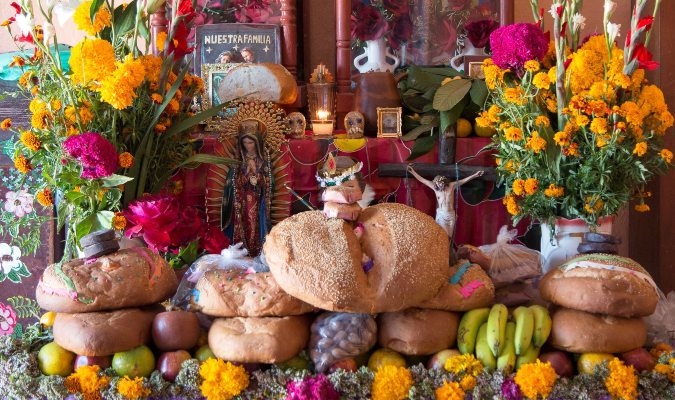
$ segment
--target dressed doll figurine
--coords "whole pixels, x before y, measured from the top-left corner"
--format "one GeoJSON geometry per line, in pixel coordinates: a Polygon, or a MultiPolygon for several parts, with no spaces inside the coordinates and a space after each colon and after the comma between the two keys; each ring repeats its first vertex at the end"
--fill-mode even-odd
{"type": "Polygon", "coordinates": [[[454,196],[457,188],[467,182],[483,175],[485,171],[478,171],[470,176],[458,181],[450,181],[447,177],[437,176],[431,181],[424,178],[415,171],[410,164],[406,170],[413,175],[416,179],[434,191],[437,201],[436,218],[436,222],[445,230],[449,237],[453,236],[456,219],[456,212],[454,208],[454,196]]]}
{"type": "Polygon", "coordinates": [[[263,126],[258,120],[244,120],[239,127],[239,136],[237,142],[237,153],[240,164],[230,169],[223,198],[222,217],[224,231],[232,238],[233,243],[243,243],[252,258],[260,255],[265,236],[271,227],[270,208],[271,191],[273,185],[269,157],[262,143],[261,132],[263,126]]]}

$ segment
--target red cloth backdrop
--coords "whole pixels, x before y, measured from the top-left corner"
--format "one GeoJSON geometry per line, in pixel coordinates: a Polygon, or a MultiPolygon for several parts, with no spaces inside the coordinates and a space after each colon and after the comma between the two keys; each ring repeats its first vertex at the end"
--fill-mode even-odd
{"type": "MultiPolygon", "coordinates": [[[[326,139],[317,140],[307,139],[291,139],[286,150],[291,160],[289,175],[292,183],[291,188],[316,208],[321,207],[318,197],[320,189],[315,179],[317,167],[324,161],[329,151],[353,157],[363,162],[363,172],[367,183],[372,186],[376,193],[376,201],[401,203],[410,205],[434,217],[436,204],[435,196],[431,190],[413,178],[386,178],[378,176],[378,164],[383,163],[405,163],[413,143],[398,139],[380,138],[367,138],[364,145],[355,149],[346,149],[338,142],[326,139]]],[[[469,205],[460,194],[458,198],[455,243],[478,245],[494,243],[499,230],[502,225],[510,224],[510,218],[500,200],[491,200],[485,199],[477,205],[469,205]]],[[[208,166],[204,165],[196,169],[185,171],[179,179],[183,180],[184,187],[183,198],[186,203],[200,207],[204,206],[204,190],[208,166]]],[[[459,138],[457,142],[456,157],[458,161],[478,154],[491,140],[484,138],[459,138]]],[[[476,157],[465,161],[464,165],[494,166],[494,159],[491,153],[483,152],[476,157]]],[[[414,163],[437,163],[438,153],[436,147],[433,151],[415,160],[414,163]]],[[[201,152],[206,153],[213,151],[216,138],[206,137],[201,152]]],[[[299,203],[294,197],[294,202],[299,203]]]]}

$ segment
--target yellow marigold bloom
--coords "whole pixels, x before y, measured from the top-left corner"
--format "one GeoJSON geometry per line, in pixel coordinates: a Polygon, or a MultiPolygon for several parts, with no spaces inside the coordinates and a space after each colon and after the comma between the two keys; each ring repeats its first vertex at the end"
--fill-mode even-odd
{"type": "Polygon", "coordinates": [[[546,148],[547,143],[546,140],[540,137],[538,132],[535,131],[527,140],[526,148],[530,149],[536,154],[537,154],[546,148]]]}
{"type": "Polygon", "coordinates": [[[501,130],[505,130],[512,126],[511,122],[507,121],[505,121],[499,125],[499,127],[501,130]]]}
{"type": "Polygon", "coordinates": [[[540,63],[536,60],[529,60],[525,62],[524,66],[527,71],[532,72],[537,72],[540,68],[540,63]]]}
{"type": "Polygon", "coordinates": [[[53,111],[57,111],[61,110],[62,106],[62,102],[58,99],[53,99],[50,104],[53,111]]]}
{"type": "Polygon", "coordinates": [[[86,38],[71,48],[71,56],[69,60],[69,65],[72,72],[71,79],[76,84],[86,85],[95,82],[99,82],[113,73],[116,61],[114,50],[110,42],[100,39],[90,39],[86,38]]]}
{"type": "Polygon", "coordinates": [[[116,212],[112,219],[112,225],[113,229],[122,231],[121,230],[125,229],[126,225],[127,225],[127,221],[122,212],[116,212]]]}
{"type": "Polygon", "coordinates": [[[636,69],[631,77],[630,87],[629,88],[633,93],[637,93],[639,90],[645,78],[645,70],[640,68],[639,68],[637,69],[636,69]]]}
{"type": "Polygon", "coordinates": [[[79,120],[83,127],[85,127],[92,121],[94,117],[92,111],[86,106],[80,106],[77,110],[77,115],[75,108],[69,105],[64,111],[64,115],[67,121],[71,124],[76,124],[79,116],[79,120]]]}
{"type": "Polygon", "coordinates": [[[610,111],[606,103],[602,100],[591,100],[588,104],[588,108],[587,113],[592,113],[596,117],[602,117],[608,114],[609,110],[610,111]]]}
{"type": "Polygon", "coordinates": [[[31,89],[31,95],[33,96],[37,96],[39,93],[39,87],[37,86],[33,86],[31,89]]]}
{"type": "Polygon", "coordinates": [[[661,150],[659,154],[662,159],[668,164],[669,164],[672,162],[673,158],[673,153],[669,150],[664,148],[664,149],[661,150]]]}
{"type": "Polygon", "coordinates": [[[164,110],[168,113],[167,114],[172,116],[177,114],[179,110],[179,102],[175,99],[171,99],[167,105],[166,109],[164,110]]]}
{"type": "Polygon", "coordinates": [[[546,106],[548,111],[553,113],[557,112],[557,104],[556,100],[552,98],[548,98],[547,100],[546,98],[546,106]]]}
{"type": "Polygon", "coordinates": [[[125,376],[121,379],[120,379],[117,385],[117,389],[121,395],[128,399],[132,400],[136,400],[142,398],[148,397],[151,393],[151,388],[144,386],[144,379],[141,377],[132,378],[125,376]]]}
{"type": "Polygon", "coordinates": [[[519,86],[517,87],[508,88],[504,90],[504,99],[508,102],[513,103],[517,105],[521,105],[525,104],[527,100],[524,96],[525,94],[523,90],[519,86]]]}
{"type": "Polygon", "coordinates": [[[209,400],[214,399],[223,399],[228,400],[238,395],[248,387],[249,383],[249,378],[247,373],[243,366],[236,366],[229,362],[218,359],[211,358],[201,364],[199,373],[203,380],[200,386],[201,393],[209,400]]]}
{"type": "Polygon", "coordinates": [[[38,203],[45,207],[47,207],[53,205],[54,201],[53,195],[50,189],[46,188],[36,194],[36,199],[38,203]]]}
{"type": "Polygon", "coordinates": [[[515,195],[520,196],[524,195],[525,193],[525,181],[522,179],[515,179],[512,185],[512,191],[515,195]]]}
{"type": "Polygon", "coordinates": [[[404,367],[389,366],[389,365],[380,368],[375,374],[371,391],[372,395],[371,400],[403,400],[408,398],[409,391],[413,384],[412,375],[408,369],[404,367]]]}
{"type": "Polygon", "coordinates": [[[20,140],[26,148],[31,149],[29,150],[35,151],[39,150],[42,144],[38,137],[34,133],[30,131],[22,131],[21,133],[20,140]]]}
{"type": "MultiPolygon", "coordinates": [[[[464,400],[465,396],[465,392],[459,383],[455,382],[446,382],[440,387],[435,390],[436,400],[464,400]]],[[[476,378],[470,377],[470,378],[474,379],[476,378]]]]}
{"type": "Polygon", "coordinates": [[[463,374],[473,376],[477,376],[483,371],[483,367],[482,363],[478,360],[471,354],[464,354],[451,357],[447,359],[444,365],[445,370],[454,374],[458,375],[463,374]]]}
{"type": "Polygon", "coordinates": [[[31,117],[31,125],[36,129],[46,129],[49,121],[50,121],[52,116],[46,109],[42,109],[35,112],[31,117]]]}
{"type": "Polygon", "coordinates": [[[465,375],[460,382],[460,386],[461,386],[463,390],[468,391],[473,390],[477,383],[477,379],[473,376],[469,375],[465,375]]]}
{"type": "Polygon", "coordinates": [[[607,140],[603,137],[600,137],[600,136],[596,138],[596,145],[598,148],[602,148],[606,146],[608,144],[607,140]]]}
{"type": "Polygon", "coordinates": [[[550,83],[555,83],[557,80],[557,71],[556,66],[553,66],[553,67],[549,69],[547,73],[549,80],[550,83]]]}
{"type": "Polygon", "coordinates": [[[81,133],[74,125],[70,125],[67,127],[66,136],[73,136],[78,135],[81,133]]]}
{"type": "Polygon", "coordinates": [[[628,89],[631,84],[631,78],[623,73],[620,73],[613,76],[613,82],[615,86],[619,86],[624,89],[628,89]]]}
{"type": "Polygon", "coordinates": [[[506,72],[493,63],[491,59],[486,59],[483,63],[482,67],[484,73],[486,84],[489,89],[494,89],[495,87],[503,82],[503,77],[506,72]]]}
{"type": "Polygon", "coordinates": [[[531,399],[544,398],[548,398],[558,377],[550,362],[542,363],[539,359],[534,363],[523,364],[516,374],[514,379],[520,388],[521,392],[527,397],[531,399]]]}
{"type": "Polygon", "coordinates": [[[586,203],[584,207],[584,208],[588,213],[593,214],[598,214],[604,207],[604,202],[595,195],[593,196],[587,196],[586,199],[586,203]]]}
{"type": "Polygon", "coordinates": [[[118,160],[120,167],[127,169],[132,167],[134,162],[134,158],[132,154],[128,152],[124,152],[119,155],[118,160]]]}
{"type": "Polygon", "coordinates": [[[529,178],[525,181],[524,186],[524,188],[527,195],[532,195],[536,193],[538,189],[538,180],[534,178],[529,178]]]}
{"type": "Polygon", "coordinates": [[[568,132],[563,131],[559,131],[554,135],[554,139],[555,143],[562,147],[571,145],[571,134],[568,132]]]}
{"type": "Polygon", "coordinates": [[[577,143],[572,143],[567,147],[563,147],[562,151],[563,155],[573,157],[577,157],[579,156],[578,145],[577,143]]]}
{"type": "Polygon", "coordinates": [[[4,131],[8,130],[12,125],[12,122],[10,118],[7,118],[1,122],[0,125],[0,129],[2,129],[4,131]]]}
{"type": "Polygon", "coordinates": [[[160,32],[157,36],[155,43],[155,44],[157,48],[161,53],[165,48],[166,42],[168,36],[168,32],[160,32]]]}
{"type": "Polygon", "coordinates": [[[616,95],[613,85],[610,85],[608,81],[603,80],[598,82],[593,83],[588,93],[589,96],[596,99],[605,99],[608,101],[613,101],[616,95]]]}
{"type": "Polygon", "coordinates": [[[622,72],[618,68],[619,63],[623,69],[623,52],[614,46],[612,47],[611,60],[608,55],[608,51],[604,36],[599,35],[592,37],[578,50],[572,55],[571,62],[566,72],[570,85],[573,94],[579,94],[590,89],[594,83],[601,81],[605,78],[605,66],[608,70],[608,77],[613,78],[616,74],[622,72]]]}
{"type": "Polygon", "coordinates": [[[673,347],[668,344],[669,343],[659,342],[651,349],[650,350],[650,354],[657,359],[663,354],[665,353],[669,353],[674,351],[673,347]]]}
{"type": "Polygon", "coordinates": [[[608,123],[606,118],[594,118],[591,123],[590,126],[590,130],[595,133],[598,134],[602,135],[607,133],[609,128],[608,123]]]}
{"type": "Polygon", "coordinates": [[[120,111],[129,107],[137,96],[136,89],[141,85],[145,78],[145,69],[141,61],[128,55],[124,61],[118,64],[117,68],[111,75],[104,78],[98,91],[101,93],[101,99],[120,111]]]}
{"type": "Polygon", "coordinates": [[[14,160],[14,162],[15,168],[20,172],[24,174],[30,172],[33,168],[29,160],[24,157],[26,156],[20,155],[14,160]]]}
{"type": "Polygon", "coordinates": [[[162,58],[157,56],[151,55],[141,56],[140,59],[145,69],[145,72],[147,80],[152,83],[158,83],[162,64],[162,58]]]}
{"type": "Polygon", "coordinates": [[[542,72],[538,72],[534,77],[532,82],[534,86],[541,90],[546,90],[550,88],[551,82],[551,81],[547,73],[542,72]]]}
{"type": "Polygon", "coordinates": [[[479,117],[476,118],[476,121],[479,126],[488,127],[495,127],[500,120],[499,115],[502,111],[502,109],[496,105],[492,104],[488,110],[481,112],[479,117]]]}
{"type": "Polygon", "coordinates": [[[521,129],[520,128],[511,126],[511,127],[506,128],[504,131],[504,135],[506,139],[506,140],[513,141],[518,141],[523,139],[523,133],[521,129]]]}
{"type": "Polygon", "coordinates": [[[504,166],[504,169],[509,172],[512,173],[516,172],[519,166],[519,164],[516,164],[513,160],[509,160],[504,166]]]}
{"type": "Polygon", "coordinates": [[[635,205],[634,209],[638,212],[649,212],[650,210],[650,206],[645,203],[642,203],[635,205]]]}
{"type": "Polygon", "coordinates": [[[535,126],[549,127],[550,125],[550,121],[548,117],[541,115],[535,118],[535,126]]]}
{"type": "Polygon", "coordinates": [[[92,23],[90,15],[90,12],[92,1],[85,1],[77,7],[73,16],[73,20],[79,29],[93,36],[100,32],[103,28],[112,26],[111,25],[112,16],[108,8],[104,3],[97,12],[92,23]]]}
{"type": "Polygon", "coordinates": [[[655,129],[655,133],[659,135],[664,135],[667,129],[673,126],[675,121],[675,117],[670,112],[666,110],[658,115],[656,119],[659,124],[655,129]]]}
{"type": "Polygon", "coordinates": [[[648,149],[648,145],[647,142],[643,141],[642,142],[638,142],[635,146],[632,153],[638,155],[636,156],[641,157],[646,154],[648,149]]]}
{"type": "Polygon", "coordinates": [[[97,400],[102,399],[100,392],[100,390],[108,386],[110,379],[110,377],[103,375],[99,377],[100,368],[97,364],[92,366],[81,366],[74,372],[65,379],[64,384],[69,393],[80,393],[88,400],[97,400]]]}
{"type": "Polygon", "coordinates": [[[605,385],[610,395],[614,398],[626,400],[633,400],[637,399],[638,378],[634,370],[633,366],[627,366],[617,358],[614,358],[608,365],[610,373],[609,374],[605,381],[605,385]]]}
{"type": "Polygon", "coordinates": [[[547,189],[544,190],[544,194],[546,197],[557,198],[562,197],[564,194],[564,188],[560,186],[558,186],[554,184],[550,184],[547,189]]]}
{"type": "Polygon", "coordinates": [[[590,120],[588,116],[581,114],[582,115],[578,115],[575,117],[575,121],[576,125],[581,126],[585,126],[589,124],[590,120]]]}
{"type": "Polygon", "coordinates": [[[520,211],[520,209],[514,196],[510,195],[504,196],[503,203],[507,208],[507,212],[512,215],[517,215],[520,211]]]}
{"type": "Polygon", "coordinates": [[[157,93],[153,93],[151,96],[152,101],[156,104],[161,104],[163,101],[163,96],[157,93]]]}
{"type": "Polygon", "coordinates": [[[24,73],[23,73],[19,79],[18,84],[19,82],[19,86],[26,88],[28,87],[29,83],[32,83],[34,77],[34,73],[32,71],[28,71],[24,73]]]}

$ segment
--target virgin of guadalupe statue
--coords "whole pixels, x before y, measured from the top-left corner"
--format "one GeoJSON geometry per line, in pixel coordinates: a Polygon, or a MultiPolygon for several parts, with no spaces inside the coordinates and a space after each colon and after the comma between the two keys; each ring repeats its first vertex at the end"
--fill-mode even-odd
{"type": "Polygon", "coordinates": [[[250,256],[256,256],[260,254],[265,237],[271,227],[270,206],[273,184],[272,171],[269,154],[263,143],[262,137],[265,127],[263,123],[253,119],[240,122],[237,142],[236,155],[240,164],[230,169],[228,174],[222,206],[222,227],[231,238],[233,243],[243,243],[250,256]]]}

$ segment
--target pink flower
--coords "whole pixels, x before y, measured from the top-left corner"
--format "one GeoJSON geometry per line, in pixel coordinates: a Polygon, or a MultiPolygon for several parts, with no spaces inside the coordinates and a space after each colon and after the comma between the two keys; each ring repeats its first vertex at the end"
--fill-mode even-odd
{"type": "Polygon", "coordinates": [[[205,251],[210,254],[220,254],[221,251],[229,246],[230,242],[228,238],[221,229],[212,225],[207,224],[200,236],[199,248],[205,251]]]}
{"type": "Polygon", "coordinates": [[[402,42],[407,42],[410,38],[412,31],[412,23],[408,14],[407,13],[396,19],[390,22],[390,29],[387,37],[389,45],[394,49],[397,50],[400,48],[402,42]]]}
{"type": "Polygon", "coordinates": [[[548,51],[548,42],[546,36],[537,25],[528,23],[519,23],[501,27],[492,32],[490,36],[490,47],[492,51],[494,63],[502,69],[509,69],[517,72],[521,71],[526,61],[531,60],[542,60],[548,51]]]}
{"type": "Polygon", "coordinates": [[[352,24],[352,30],[351,34],[352,38],[356,38],[362,41],[373,40],[380,39],[386,33],[388,26],[387,22],[380,12],[374,6],[364,5],[359,11],[358,15],[352,14],[351,18],[352,24]]]}
{"type": "Polygon", "coordinates": [[[448,0],[448,4],[449,8],[453,11],[458,11],[466,9],[469,4],[471,0],[448,0]]]}
{"type": "Polygon", "coordinates": [[[401,16],[409,12],[409,0],[383,0],[383,6],[397,17],[401,16]]]}
{"type": "Polygon", "coordinates": [[[203,228],[203,217],[195,207],[182,207],[175,229],[170,232],[171,244],[176,247],[181,247],[190,243],[198,238],[202,232],[203,228]]]}
{"type": "Polygon", "coordinates": [[[6,199],[4,206],[5,211],[13,213],[18,219],[29,213],[33,211],[33,196],[24,190],[20,190],[17,192],[8,191],[5,195],[6,199]]]}
{"type": "Polygon", "coordinates": [[[69,137],[62,145],[67,155],[77,160],[79,164],[83,167],[81,178],[86,179],[96,179],[112,175],[118,168],[118,155],[113,145],[98,133],[90,132],[79,135],[69,137]]]}
{"type": "Polygon", "coordinates": [[[465,25],[465,30],[466,28],[468,38],[475,48],[482,48],[486,46],[489,40],[491,33],[499,27],[499,23],[497,21],[489,19],[471,22],[465,25]]]}
{"type": "Polygon", "coordinates": [[[242,23],[267,23],[273,13],[270,0],[236,0],[231,3],[236,8],[235,15],[236,21],[242,23]]]}
{"type": "Polygon", "coordinates": [[[0,303],[0,335],[10,335],[14,333],[14,328],[17,323],[17,316],[11,305],[7,305],[0,303]]]}
{"type": "Polygon", "coordinates": [[[306,376],[301,382],[291,381],[287,383],[287,395],[286,400],[314,400],[318,399],[325,400],[340,400],[340,393],[334,388],[332,384],[325,375],[321,374],[314,377],[306,376]]]}

